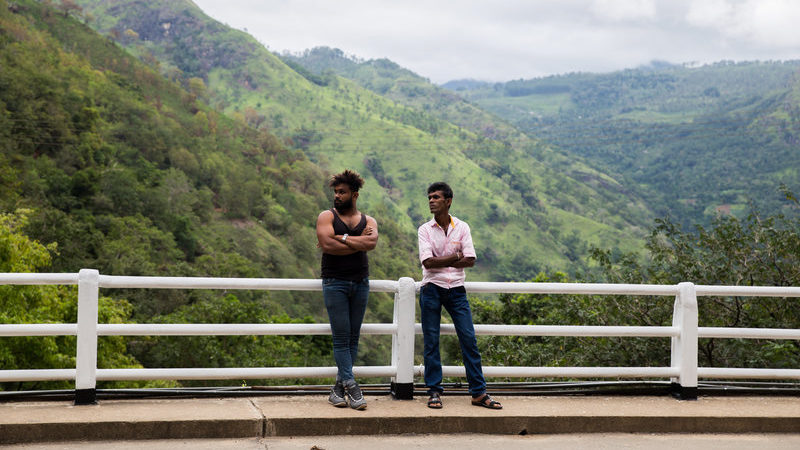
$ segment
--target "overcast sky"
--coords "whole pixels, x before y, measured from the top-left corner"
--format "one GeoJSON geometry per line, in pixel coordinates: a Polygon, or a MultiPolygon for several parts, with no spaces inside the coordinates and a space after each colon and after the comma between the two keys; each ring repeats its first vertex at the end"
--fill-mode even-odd
{"type": "Polygon", "coordinates": [[[297,52],[317,46],[329,46],[364,59],[387,58],[436,83],[465,78],[493,81],[503,81],[572,72],[604,72],[639,66],[657,60],[679,63],[704,63],[725,60],[777,60],[800,59],[800,0],[394,0],[193,0],[211,17],[230,26],[247,31],[274,52],[297,52]]]}

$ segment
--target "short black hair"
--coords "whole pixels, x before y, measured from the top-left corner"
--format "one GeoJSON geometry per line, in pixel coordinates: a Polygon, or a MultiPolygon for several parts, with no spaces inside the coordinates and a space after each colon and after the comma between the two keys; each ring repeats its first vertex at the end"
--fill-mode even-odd
{"type": "Polygon", "coordinates": [[[363,178],[356,172],[348,169],[338,174],[333,175],[329,184],[330,187],[334,187],[341,184],[347,184],[352,192],[358,192],[364,183],[363,178]]]}
{"type": "Polygon", "coordinates": [[[429,194],[436,191],[442,191],[444,198],[453,198],[453,192],[451,188],[447,183],[443,182],[435,182],[428,187],[427,192],[429,194]]]}

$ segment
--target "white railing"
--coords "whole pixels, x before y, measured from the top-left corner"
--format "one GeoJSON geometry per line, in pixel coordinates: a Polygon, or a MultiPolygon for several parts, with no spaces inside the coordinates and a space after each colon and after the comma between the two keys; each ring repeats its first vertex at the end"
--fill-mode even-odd
{"type": "MultiPolygon", "coordinates": [[[[105,276],[93,269],[83,269],[77,274],[0,273],[0,284],[29,285],[78,285],[78,316],[76,324],[0,324],[0,336],[32,336],[77,335],[76,369],[0,370],[0,382],[19,381],[75,380],[77,404],[94,403],[96,382],[117,380],[256,379],[297,377],[310,378],[334,378],[336,367],[202,368],[97,369],[97,336],[169,335],[330,335],[329,324],[98,324],[99,288],[224,289],[322,291],[321,281],[314,279],[267,279],[105,276]]],[[[505,293],[675,296],[672,326],[557,326],[535,325],[475,325],[477,335],[662,337],[671,339],[671,363],[665,367],[511,367],[487,366],[483,368],[486,377],[651,378],[669,378],[682,398],[696,398],[697,378],[800,379],[800,369],[697,367],[698,338],[800,339],[800,329],[698,328],[697,296],[719,296],[800,297],[800,287],[778,287],[704,286],[686,282],[675,285],[636,285],[614,284],[467,282],[466,288],[469,293],[505,293]]],[[[395,293],[394,318],[392,324],[363,324],[362,334],[392,335],[391,365],[355,367],[353,372],[360,377],[391,377],[393,394],[408,399],[413,393],[413,377],[422,375],[424,367],[414,365],[414,334],[421,334],[421,326],[415,323],[415,300],[419,285],[410,278],[402,278],[398,281],[370,280],[370,291],[395,293]]],[[[444,366],[443,376],[465,377],[465,369],[461,366],[444,366]]],[[[456,334],[453,325],[442,324],[442,334],[456,334]]]]}

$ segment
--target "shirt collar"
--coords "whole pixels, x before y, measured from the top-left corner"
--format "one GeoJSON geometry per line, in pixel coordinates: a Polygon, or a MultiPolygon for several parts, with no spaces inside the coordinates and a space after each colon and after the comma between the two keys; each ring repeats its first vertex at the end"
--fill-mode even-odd
{"type": "MultiPolygon", "coordinates": [[[[451,215],[449,215],[450,221],[450,226],[453,230],[454,229],[456,225],[456,218],[455,218],[451,215]]],[[[435,218],[434,218],[429,222],[431,225],[431,227],[437,227],[441,228],[435,218]]]]}

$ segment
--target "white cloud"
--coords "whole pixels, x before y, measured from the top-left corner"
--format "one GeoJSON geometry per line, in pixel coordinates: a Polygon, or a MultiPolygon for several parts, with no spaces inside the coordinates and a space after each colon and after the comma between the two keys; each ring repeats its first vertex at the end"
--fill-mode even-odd
{"type": "Polygon", "coordinates": [[[686,17],[688,23],[699,27],[716,28],[724,29],[731,26],[734,19],[735,13],[733,5],[727,0],[705,0],[707,1],[692,2],[686,17]]]}
{"type": "Polygon", "coordinates": [[[762,44],[789,47],[795,47],[800,46],[800,33],[796,30],[800,22],[800,3],[795,0],[762,0],[749,2],[752,8],[751,22],[753,30],[753,37],[762,44]]]}
{"type": "Polygon", "coordinates": [[[236,28],[247,30],[273,51],[300,51],[316,46],[329,46],[363,58],[387,58],[437,83],[459,78],[474,78],[498,81],[577,71],[610,71],[646,64],[655,59],[679,63],[762,59],[800,59],[800,33],[795,32],[796,24],[800,23],[800,0],[461,0],[457,2],[430,0],[336,0],[193,0],[209,15],[236,28]]]}
{"type": "Polygon", "coordinates": [[[800,46],[800,34],[795,30],[800,21],[800,3],[795,0],[749,0],[743,1],[721,0],[707,0],[692,3],[686,16],[687,22],[692,25],[709,29],[729,39],[735,40],[745,44],[769,47],[795,47],[800,46]]]}
{"type": "Polygon", "coordinates": [[[648,20],[656,17],[656,7],[655,0],[593,0],[591,9],[598,17],[618,21],[626,21],[646,19],[648,20]]]}

